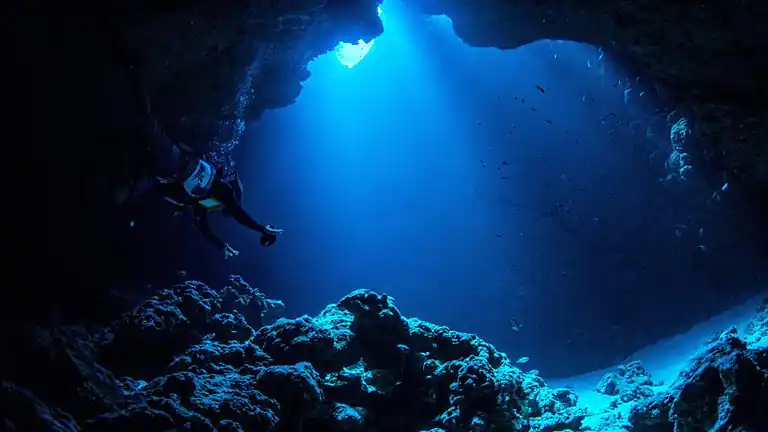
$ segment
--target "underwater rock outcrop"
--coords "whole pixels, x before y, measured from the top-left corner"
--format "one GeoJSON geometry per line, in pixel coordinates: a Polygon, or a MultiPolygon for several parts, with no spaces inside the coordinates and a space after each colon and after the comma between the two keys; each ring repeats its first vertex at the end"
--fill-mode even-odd
{"type": "Polygon", "coordinates": [[[67,327],[30,330],[22,345],[14,346],[17,365],[3,372],[0,388],[0,421],[4,430],[17,431],[307,431],[529,431],[536,432],[604,430],[657,431],[742,430],[748,432],[766,430],[768,395],[767,314],[764,307],[747,332],[748,344],[730,329],[712,341],[668,388],[654,384],[640,362],[631,363],[602,379],[599,390],[618,399],[604,412],[593,412],[581,405],[573,390],[549,388],[536,373],[523,373],[502,353],[478,337],[402,316],[391,297],[366,290],[356,290],[314,317],[267,319],[267,315],[276,303],[235,275],[228,286],[218,290],[194,280],[165,289],[102,330],[67,327]]]}
{"type": "Polygon", "coordinates": [[[670,136],[671,152],[665,165],[668,174],[664,181],[671,182],[683,180],[688,180],[693,168],[691,165],[691,157],[686,151],[686,147],[690,147],[688,141],[691,131],[686,118],[680,118],[677,122],[673,124],[670,130],[670,136]]]}
{"type": "Polygon", "coordinates": [[[605,409],[592,413],[584,422],[593,430],[609,429],[615,431],[643,432],[648,431],[699,431],[722,430],[762,431],[768,428],[768,370],[768,298],[756,312],[755,316],[741,332],[732,327],[715,336],[705,347],[691,357],[687,365],[673,382],[668,384],[653,381],[651,376],[638,360],[619,367],[618,371],[604,375],[597,387],[597,392],[614,397],[605,409]]]}
{"type": "Polygon", "coordinates": [[[630,409],[629,420],[635,430],[645,427],[649,430],[700,431],[713,430],[730,430],[760,431],[768,429],[768,413],[765,409],[768,404],[768,371],[766,362],[768,354],[765,349],[752,349],[732,331],[726,331],[698,354],[671,385],[640,401],[630,409]]]}
{"type": "Polygon", "coordinates": [[[624,365],[620,366],[617,372],[604,375],[598,384],[596,391],[599,393],[610,396],[617,396],[618,398],[611,403],[617,406],[619,402],[624,403],[653,395],[653,391],[649,388],[653,385],[650,375],[641,362],[635,361],[624,365]]]}

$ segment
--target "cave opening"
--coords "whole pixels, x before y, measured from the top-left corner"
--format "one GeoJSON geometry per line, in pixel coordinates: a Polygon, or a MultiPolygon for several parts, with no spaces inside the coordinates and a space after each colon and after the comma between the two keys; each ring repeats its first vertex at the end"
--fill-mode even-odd
{"type": "Polygon", "coordinates": [[[565,376],[609,365],[636,349],[718,310],[722,296],[714,294],[726,283],[736,283],[727,274],[727,266],[742,267],[736,255],[720,256],[733,232],[712,216],[713,203],[699,198],[709,194],[692,174],[687,181],[668,177],[683,167],[669,167],[671,127],[678,121],[650,94],[658,91],[653,84],[611,63],[601,48],[568,41],[543,40],[512,50],[469,47],[454,34],[450,20],[442,16],[426,18],[410,13],[398,1],[383,4],[384,31],[367,57],[350,67],[339,67],[338,51],[319,57],[308,65],[312,74],[294,105],[267,113],[251,130],[252,139],[268,144],[238,148],[238,161],[270,160],[270,164],[242,174],[249,193],[275,203],[263,217],[280,221],[300,236],[285,236],[283,248],[264,257],[275,268],[301,267],[308,271],[274,276],[292,313],[312,313],[355,287],[376,287],[395,297],[404,313],[482,336],[510,355],[537,357],[536,367],[544,376],[565,376]],[[711,293],[686,317],[678,309],[688,304],[691,284],[711,293]],[[512,316],[537,330],[511,337],[507,323],[512,316]]]}
{"type": "MultiPolygon", "coordinates": [[[[335,49],[335,54],[339,62],[343,65],[349,68],[355,67],[359,62],[363,60],[373,47],[375,39],[368,41],[361,39],[356,42],[357,43],[340,42],[335,49]]],[[[382,14],[382,9],[380,5],[377,9],[378,16],[381,18],[382,14]]]]}

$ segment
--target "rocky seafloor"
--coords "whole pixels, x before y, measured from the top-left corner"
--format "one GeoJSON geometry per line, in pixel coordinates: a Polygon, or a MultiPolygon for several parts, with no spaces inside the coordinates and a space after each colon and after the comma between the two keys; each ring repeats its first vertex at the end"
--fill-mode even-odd
{"type": "Polygon", "coordinates": [[[268,298],[237,275],[223,289],[214,289],[199,281],[188,281],[163,290],[104,328],[69,326],[20,329],[4,342],[5,360],[0,388],[0,430],[16,431],[371,431],[468,431],[676,431],[768,431],[768,298],[744,330],[726,329],[695,354],[673,383],[657,383],[639,361],[625,364],[596,383],[596,391],[613,399],[604,409],[592,410],[580,403],[577,394],[569,388],[551,388],[534,372],[522,372],[508,357],[477,336],[400,315],[392,297],[367,290],[356,290],[314,317],[278,318],[283,303],[268,298]]]}

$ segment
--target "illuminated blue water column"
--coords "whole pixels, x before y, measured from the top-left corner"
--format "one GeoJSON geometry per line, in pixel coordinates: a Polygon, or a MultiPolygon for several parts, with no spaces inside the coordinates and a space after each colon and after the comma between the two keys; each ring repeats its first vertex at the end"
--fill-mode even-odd
{"type": "MultiPolygon", "coordinates": [[[[344,42],[340,42],[336,49],[336,56],[340,63],[349,68],[352,68],[358,64],[370,51],[374,43],[373,38],[370,42],[366,42],[361,39],[355,44],[344,42]]],[[[381,7],[378,7],[377,11],[379,16],[381,16],[381,7]]]]}

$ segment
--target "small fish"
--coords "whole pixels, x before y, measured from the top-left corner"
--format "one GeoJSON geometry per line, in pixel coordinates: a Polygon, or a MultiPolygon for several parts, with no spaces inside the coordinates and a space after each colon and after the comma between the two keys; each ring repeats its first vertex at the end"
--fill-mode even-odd
{"type": "Polygon", "coordinates": [[[651,126],[651,124],[648,124],[646,127],[646,133],[645,131],[646,139],[652,139],[654,136],[655,135],[651,126]]]}
{"type": "Polygon", "coordinates": [[[530,359],[531,358],[525,356],[520,358],[517,361],[518,364],[522,364],[527,363],[530,359]]]}
{"type": "Polygon", "coordinates": [[[552,124],[552,121],[550,120],[545,120],[546,123],[551,124],[552,124]]]}
{"type": "Polygon", "coordinates": [[[509,320],[510,325],[512,330],[516,332],[518,332],[521,330],[522,326],[514,317],[511,317],[509,320]]]}
{"type": "Polygon", "coordinates": [[[672,121],[677,114],[676,110],[672,110],[671,112],[667,114],[666,119],[666,120],[668,123],[672,123],[672,121]]]}
{"type": "Polygon", "coordinates": [[[704,228],[700,228],[699,233],[698,231],[699,238],[702,238],[704,233],[704,228]]]}
{"type": "Polygon", "coordinates": [[[135,225],[135,221],[133,220],[132,219],[129,223],[129,227],[133,228],[135,225]]]}
{"type": "Polygon", "coordinates": [[[510,165],[510,163],[508,161],[504,160],[502,160],[502,164],[505,165],[510,165]]]}
{"type": "Polygon", "coordinates": [[[538,110],[534,107],[533,109],[532,107],[532,111],[535,112],[538,110]]]}
{"type": "Polygon", "coordinates": [[[177,272],[176,272],[178,276],[183,277],[181,278],[187,277],[187,273],[186,271],[182,269],[183,270],[177,270],[177,272]]]}
{"type": "Polygon", "coordinates": [[[506,176],[499,177],[503,180],[507,180],[511,177],[507,176],[506,176]]]}
{"type": "Polygon", "coordinates": [[[591,68],[592,66],[591,61],[589,60],[587,60],[587,64],[588,68],[591,68]]]}
{"type": "Polygon", "coordinates": [[[546,93],[545,89],[541,86],[540,85],[536,85],[536,88],[543,94],[545,94],[546,93]]]}
{"type": "Polygon", "coordinates": [[[586,102],[586,95],[582,95],[581,100],[582,102],[586,102]]]}
{"type": "Polygon", "coordinates": [[[723,192],[727,191],[729,187],[729,183],[725,183],[721,188],[722,193],[723,192]]]}
{"type": "Polygon", "coordinates": [[[632,90],[631,88],[627,88],[629,89],[624,90],[623,95],[624,93],[624,103],[627,104],[629,103],[630,98],[632,90]]]}
{"type": "Polygon", "coordinates": [[[626,133],[636,134],[636,126],[641,126],[642,124],[642,122],[638,120],[633,120],[635,121],[631,121],[626,131],[626,133]]]}
{"type": "Polygon", "coordinates": [[[706,252],[707,250],[707,248],[703,245],[696,245],[697,249],[703,252],[706,252]]]}
{"type": "Polygon", "coordinates": [[[644,97],[645,96],[645,92],[643,91],[639,93],[639,95],[640,97],[644,97]]]}
{"type": "Polygon", "coordinates": [[[496,235],[496,237],[501,238],[505,235],[504,234],[503,232],[497,232],[496,235]]]}

